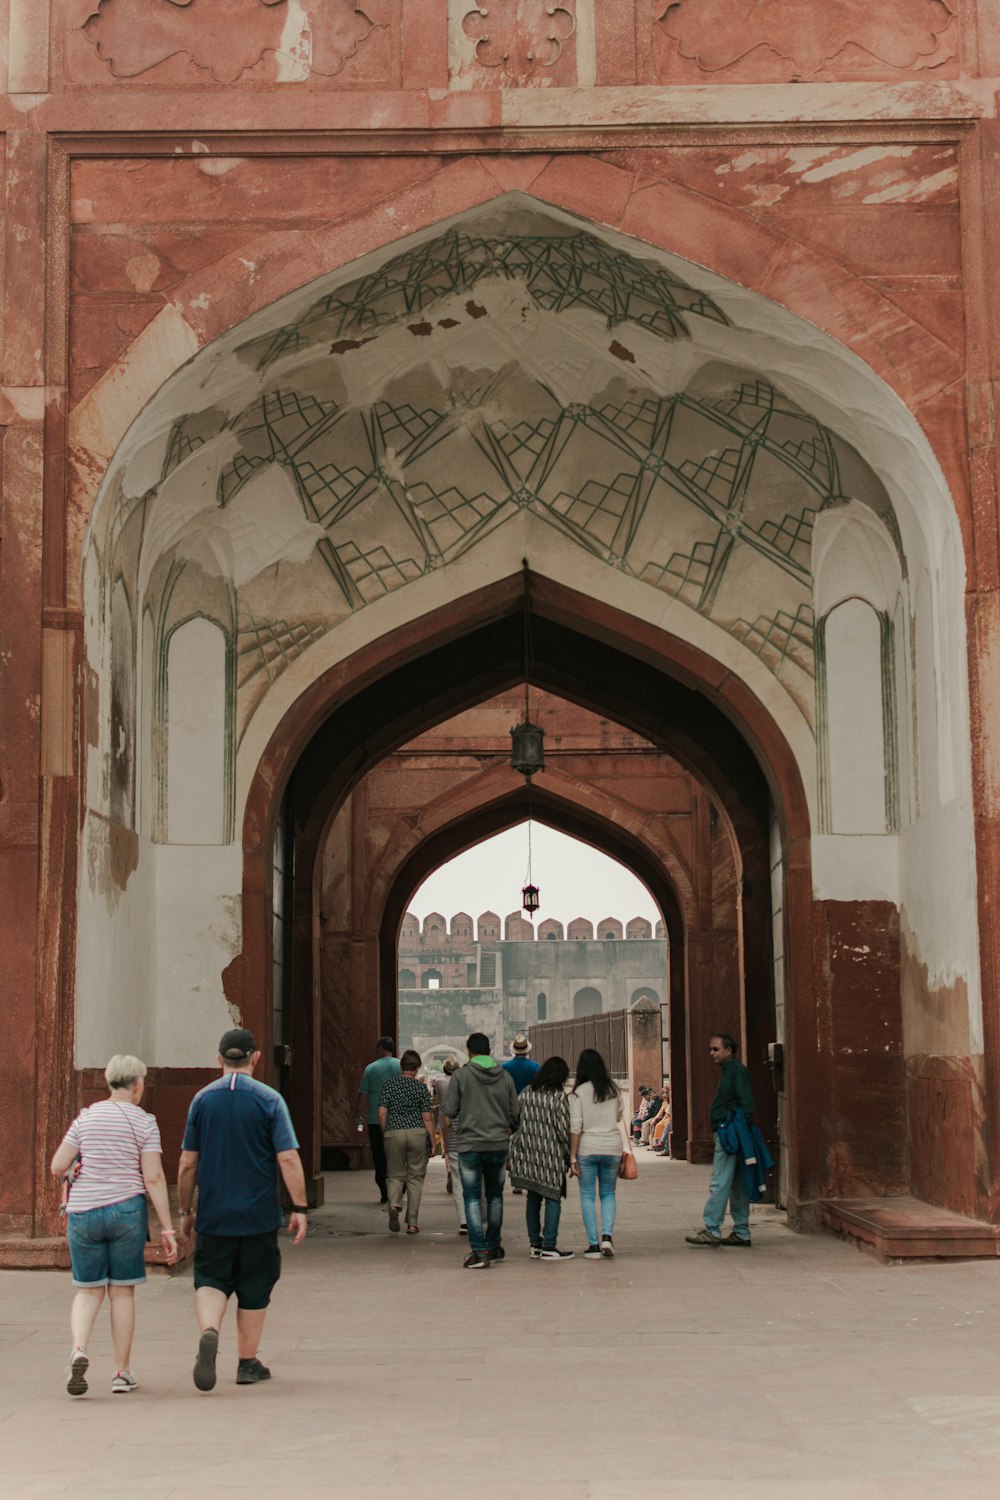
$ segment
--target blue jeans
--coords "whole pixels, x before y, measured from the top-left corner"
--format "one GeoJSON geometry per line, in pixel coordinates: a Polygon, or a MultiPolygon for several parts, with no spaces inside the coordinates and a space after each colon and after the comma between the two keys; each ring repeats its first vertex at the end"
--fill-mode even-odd
{"type": "Polygon", "coordinates": [[[609,1238],[613,1234],[616,1212],[616,1188],[621,1157],[617,1155],[582,1155],[578,1157],[581,1212],[589,1245],[598,1244],[600,1239],[597,1223],[596,1203],[599,1190],[601,1207],[601,1233],[609,1238]]]}
{"type": "Polygon", "coordinates": [[[141,1285],[145,1283],[144,1253],[147,1231],[147,1198],[142,1194],[113,1204],[66,1215],[74,1287],[82,1288],[141,1285]]]}
{"type": "Polygon", "coordinates": [[[733,1230],[738,1238],[750,1240],[749,1213],[749,1198],[740,1167],[740,1160],[737,1154],[730,1155],[723,1151],[716,1133],[713,1167],[708,1196],[704,1210],[705,1226],[712,1235],[720,1236],[728,1203],[733,1221],[733,1230]]]}
{"type": "Polygon", "coordinates": [[[492,1255],[500,1246],[503,1210],[503,1193],[507,1153],[506,1149],[498,1151],[459,1151],[458,1159],[470,1248],[479,1255],[492,1255]],[[484,1192],[487,1204],[487,1222],[484,1230],[481,1201],[484,1192]]]}
{"type": "Polygon", "coordinates": [[[561,1212],[561,1200],[545,1197],[528,1189],[526,1199],[526,1225],[530,1244],[535,1248],[555,1249],[561,1212]],[[544,1230],[542,1226],[542,1205],[543,1201],[545,1206],[544,1215],[544,1230]]]}

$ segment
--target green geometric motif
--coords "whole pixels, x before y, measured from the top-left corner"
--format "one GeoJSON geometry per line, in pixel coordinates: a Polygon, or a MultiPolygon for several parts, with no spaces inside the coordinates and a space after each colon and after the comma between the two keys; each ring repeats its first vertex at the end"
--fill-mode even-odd
{"type": "Polygon", "coordinates": [[[475,235],[452,228],[429,242],[390,259],[376,271],[318,298],[298,320],[238,351],[254,359],[259,370],[288,355],[328,340],[336,342],[364,338],[403,318],[418,318],[448,295],[471,292],[483,279],[498,278],[523,283],[534,305],[549,312],[582,307],[603,315],[609,329],[630,322],[669,339],[688,336],[684,314],[691,313],[725,325],[729,320],[710,296],[694,289],[664,267],[610,247],[599,238],[582,231],[559,235],[475,235]]]}

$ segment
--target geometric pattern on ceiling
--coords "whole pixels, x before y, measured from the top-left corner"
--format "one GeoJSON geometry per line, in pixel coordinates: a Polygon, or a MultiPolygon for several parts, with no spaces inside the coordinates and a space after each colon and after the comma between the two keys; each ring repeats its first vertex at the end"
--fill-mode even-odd
{"type": "MultiPolygon", "coordinates": [[[[378,401],[362,408],[282,388],[260,396],[227,425],[239,451],[219,468],[217,505],[227,510],[260,468],[278,463],[291,478],[307,518],[323,527],[317,549],[347,609],[354,610],[459,557],[524,508],[611,566],[676,598],[729,631],[755,653],[785,685],[812,722],[814,670],[811,559],[812,522],[820,509],[843,502],[840,467],[853,449],[764,379],[716,366],[701,371],[683,392],[659,397],[620,377],[592,401],[562,404],[544,384],[511,362],[502,369],[468,373],[445,391],[429,370],[412,373],[408,388],[426,391],[424,401],[378,401]]],[[[321,622],[243,618],[240,681],[264,673],[269,681],[324,631],[321,622]]],[[[170,440],[170,452],[193,451],[182,419],[170,440]]],[[[200,414],[194,443],[205,442],[218,422],[200,414]]],[[[852,479],[856,488],[859,460],[853,454],[852,479]]]]}
{"type": "Polygon", "coordinates": [[[240,397],[203,387],[205,404],[172,423],[158,484],[143,498],[168,505],[156,534],[177,547],[196,493],[204,496],[201,531],[221,537],[210,572],[228,547],[240,556],[238,680],[249,701],[339,619],[468,553],[492,532],[526,510],[602,562],[672,597],[717,624],[759,656],[813,723],[815,707],[811,545],[816,513],[853,497],[869,505],[899,539],[885,487],[852,447],[757,373],[691,351],[691,316],[729,326],[717,303],[664,266],[612,247],[596,236],[520,210],[518,216],[450,229],[311,301],[298,316],[235,347],[240,397]],[[286,477],[271,498],[266,471],[278,467],[286,477]],[[610,339],[610,328],[642,329],[610,339]]]}
{"type": "Polygon", "coordinates": [[[685,337],[689,331],[682,314],[691,313],[724,324],[729,320],[709,295],[692,288],[664,266],[638,259],[583,230],[566,234],[475,234],[455,228],[393,258],[372,273],[359,278],[318,299],[299,318],[241,348],[242,355],[252,357],[260,370],[286,355],[301,352],[326,340],[340,341],[369,336],[401,318],[418,317],[441,298],[472,291],[483,278],[504,278],[524,286],[538,309],[559,312],[569,306],[587,308],[604,316],[610,329],[629,322],[668,338],[685,337]]]}

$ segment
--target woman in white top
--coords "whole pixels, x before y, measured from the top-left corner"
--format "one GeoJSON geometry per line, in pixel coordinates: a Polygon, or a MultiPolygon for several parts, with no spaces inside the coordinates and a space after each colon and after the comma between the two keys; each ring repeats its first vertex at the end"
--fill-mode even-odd
{"type": "Polygon", "coordinates": [[[69,1190],[65,1208],[74,1285],[77,1289],[71,1312],[72,1349],[68,1369],[67,1391],[74,1396],[87,1392],[88,1342],[107,1287],[110,1303],[112,1341],[117,1365],[111,1392],[130,1393],[138,1384],[129,1365],[134,1328],[134,1288],[145,1281],[144,1250],[147,1234],[147,1192],[157,1213],[169,1265],[177,1262],[178,1252],[161,1161],[161,1143],[156,1119],[138,1106],[144,1090],[145,1064],[133,1056],[115,1055],[104,1070],[110,1097],[82,1110],[70,1126],[50,1165],[56,1179],[69,1175],[69,1190]]]}
{"type": "Polygon", "coordinates": [[[616,1210],[616,1189],[623,1146],[621,1126],[622,1106],[619,1092],[600,1053],[593,1049],[583,1049],[577,1063],[574,1089],[570,1097],[570,1172],[579,1178],[581,1210],[588,1242],[584,1257],[593,1259],[614,1257],[613,1233],[616,1210]],[[599,1234],[597,1220],[597,1200],[600,1195],[601,1229],[599,1234]]]}

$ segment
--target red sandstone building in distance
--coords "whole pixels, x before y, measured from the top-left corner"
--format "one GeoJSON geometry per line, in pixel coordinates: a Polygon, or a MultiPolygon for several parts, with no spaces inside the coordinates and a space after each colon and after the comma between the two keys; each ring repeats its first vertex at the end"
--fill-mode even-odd
{"type": "Polygon", "coordinates": [[[698,1160],[707,1130],[706,1029],[737,1029],[782,1152],[783,1199],[794,1227],[891,1225],[896,1245],[995,1255],[1000,1223],[1000,541],[997,470],[1000,13],[992,0],[737,4],[735,0],[561,0],[549,6],[448,0],[10,0],[5,33],[0,659],[1,1260],[43,1261],[58,1227],[47,1161],[74,1109],[93,1096],[110,1053],[141,1055],[170,1158],[192,1092],[209,1077],[219,1034],[237,1018],[261,1039],[264,1075],[288,1096],[317,1196],[321,1154],[379,1031],[398,1029],[397,937],[413,891],[437,864],[529,812],[622,858],[655,894],[668,938],[673,1153],[698,1160]],[[501,753],[526,683],[546,726],[547,765],[529,792],[501,753]]]}

